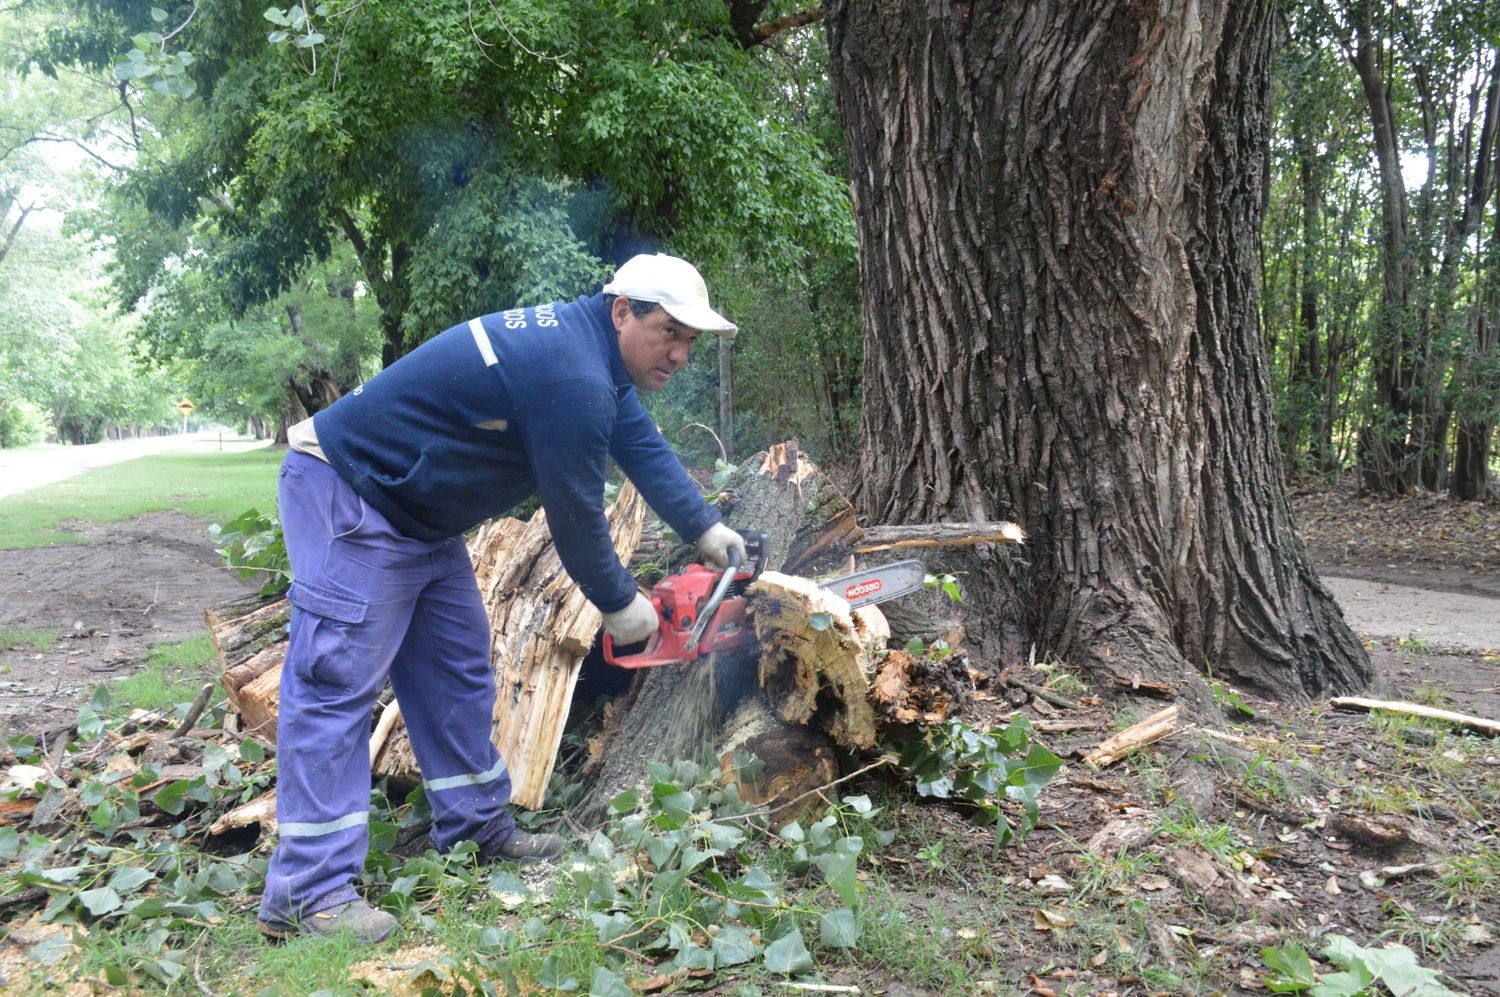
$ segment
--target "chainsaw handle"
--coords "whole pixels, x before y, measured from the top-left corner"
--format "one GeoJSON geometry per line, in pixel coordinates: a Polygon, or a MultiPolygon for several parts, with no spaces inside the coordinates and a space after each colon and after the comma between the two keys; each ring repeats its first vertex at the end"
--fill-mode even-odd
{"type": "Polygon", "coordinates": [[[691,652],[695,651],[705,631],[712,621],[737,573],[742,560],[739,549],[731,546],[728,551],[728,566],[721,576],[709,599],[700,610],[695,624],[686,643],[686,651],[691,652]]]}

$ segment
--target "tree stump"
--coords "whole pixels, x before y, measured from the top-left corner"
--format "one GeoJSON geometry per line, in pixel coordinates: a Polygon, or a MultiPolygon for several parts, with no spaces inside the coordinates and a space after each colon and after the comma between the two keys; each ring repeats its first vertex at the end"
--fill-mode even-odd
{"type": "MultiPolygon", "coordinates": [[[[838,770],[826,734],[779,720],[758,689],[754,654],[719,655],[691,665],[650,668],[637,677],[629,695],[591,746],[591,756],[600,760],[599,776],[576,816],[588,825],[605,819],[611,799],[646,781],[648,763],[716,759],[722,772],[733,772],[735,750],[752,749],[767,765],[754,785],[740,785],[741,794],[751,799],[792,798],[835,779],[838,770]]],[[[725,487],[725,521],[737,530],[767,532],[766,568],[800,575],[843,570],[862,534],[848,499],[790,441],[744,462],[725,487]]]]}

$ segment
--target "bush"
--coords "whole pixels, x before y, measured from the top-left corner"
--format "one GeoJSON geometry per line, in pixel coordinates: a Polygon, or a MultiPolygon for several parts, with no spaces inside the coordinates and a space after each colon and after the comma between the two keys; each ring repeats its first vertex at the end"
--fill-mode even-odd
{"type": "Polygon", "coordinates": [[[44,411],[32,403],[23,400],[9,401],[0,399],[0,448],[27,446],[45,439],[50,429],[50,422],[44,411]]]}

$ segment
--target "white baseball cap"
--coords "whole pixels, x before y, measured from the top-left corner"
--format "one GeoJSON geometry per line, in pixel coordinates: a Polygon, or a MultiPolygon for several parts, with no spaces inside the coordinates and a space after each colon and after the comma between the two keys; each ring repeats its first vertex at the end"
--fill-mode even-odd
{"type": "Polygon", "coordinates": [[[665,254],[642,254],[633,257],[620,267],[611,281],[603,286],[603,292],[641,301],[658,303],[675,319],[691,328],[717,333],[732,339],[738,328],[710,307],[706,284],[696,268],[685,260],[665,254]]]}

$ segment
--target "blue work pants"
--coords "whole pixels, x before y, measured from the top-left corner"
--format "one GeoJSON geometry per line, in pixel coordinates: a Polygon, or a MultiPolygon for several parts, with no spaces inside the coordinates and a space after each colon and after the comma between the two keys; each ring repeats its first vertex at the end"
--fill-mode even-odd
{"type": "Polygon", "coordinates": [[[508,770],[490,739],[495,690],[489,655],[490,629],[463,537],[428,543],[403,535],[349,486],[330,465],[312,456],[291,450],[281,466],[278,494],[280,515],[292,572],[290,637],[281,676],[277,737],[277,815],[280,839],[268,870],[260,917],[284,925],[357,898],[352,883],[365,866],[371,786],[368,742],[373,707],[388,678],[397,697],[433,813],[432,843],[442,851],[465,839],[477,841],[481,855],[494,853],[514,831],[508,770]]]}

